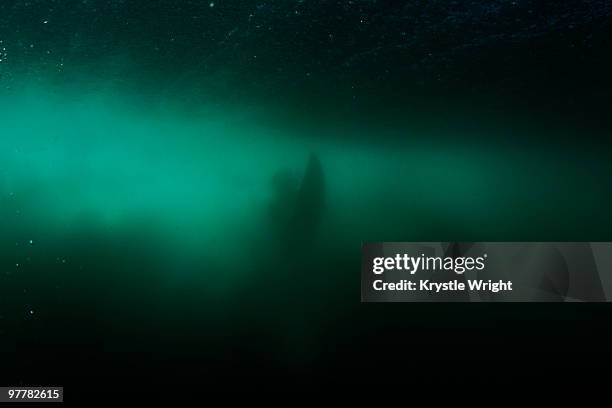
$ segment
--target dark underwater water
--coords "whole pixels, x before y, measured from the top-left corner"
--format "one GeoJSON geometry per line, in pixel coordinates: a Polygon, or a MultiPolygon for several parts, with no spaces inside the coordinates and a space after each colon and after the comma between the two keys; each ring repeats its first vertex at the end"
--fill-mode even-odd
{"type": "MultiPolygon", "coordinates": [[[[8,368],[2,375],[3,383],[67,384],[121,377],[151,383],[251,378],[245,382],[281,377],[293,386],[305,378],[315,384],[360,381],[354,370],[389,365],[382,350],[404,349],[407,344],[464,363],[467,354],[451,355],[447,340],[480,362],[512,343],[504,358],[510,371],[517,356],[534,352],[524,341],[535,337],[551,351],[542,357],[549,368],[575,361],[554,357],[570,341],[595,350],[606,337],[568,337],[567,332],[586,330],[597,333],[608,319],[605,305],[559,309],[527,306],[368,305],[359,303],[360,246],[364,241],[514,241],[611,241],[611,92],[610,3],[605,1],[312,1],[38,1],[2,1],[0,14],[0,347],[8,368]],[[311,154],[321,162],[322,184],[302,202],[304,218],[296,223],[289,220],[311,154]]],[[[416,369],[434,372],[428,361],[417,359],[416,369]]]]}

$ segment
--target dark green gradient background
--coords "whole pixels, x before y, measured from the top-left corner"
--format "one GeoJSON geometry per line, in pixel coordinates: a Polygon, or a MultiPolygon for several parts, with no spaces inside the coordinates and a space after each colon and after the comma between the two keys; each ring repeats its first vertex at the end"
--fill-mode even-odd
{"type": "MultiPolygon", "coordinates": [[[[610,4],[604,1],[488,1],[475,2],[309,1],[302,2],[192,1],[2,1],[0,14],[0,351],[6,364],[1,383],[74,384],[92,379],[152,383],[250,378],[246,385],[274,376],[294,386],[305,378],[317,384],[353,381],[356,368],[385,366],[387,359],[377,351],[410,348],[439,352],[438,359],[457,359],[473,367],[495,355],[511,370],[516,357],[546,349],[539,357],[548,368],[586,361],[573,355],[558,356],[570,342],[593,352],[606,338],[596,335],[607,319],[606,305],[566,308],[514,306],[364,305],[359,303],[361,241],[611,241],[611,98],[610,4]],[[325,177],[326,207],[313,243],[288,250],[277,230],[279,219],[270,210],[273,174],[288,170],[299,180],[311,151],[320,157],[325,177]]],[[[426,361],[417,360],[415,367],[445,378],[426,361]]]]}

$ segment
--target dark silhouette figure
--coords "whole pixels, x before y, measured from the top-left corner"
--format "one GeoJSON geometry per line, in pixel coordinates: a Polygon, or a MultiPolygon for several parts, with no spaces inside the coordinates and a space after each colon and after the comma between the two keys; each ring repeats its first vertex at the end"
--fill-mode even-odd
{"type": "Polygon", "coordinates": [[[320,160],[317,155],[313,153],[309,157],[305,171],[300,183],[287,172],[280,172],[276,174],[273,180],[275,191],[275,196],[271,205],[272,216],[279,230],[282,241],[291,248],[302,245],[309,245],[313,242],[322,219],[325,203],[325,188],[324,175],[320,160]]]}
{"type": "Polygon", "coordinates": [[[315,154],[311,154],[297,195],[295,210],[292,222],[292,229],[303,238],[309,240],[313,238],[320,223],[322,217],[325,197],[324,196],[325,189],[323,172],[320,160],[315,154]]]}

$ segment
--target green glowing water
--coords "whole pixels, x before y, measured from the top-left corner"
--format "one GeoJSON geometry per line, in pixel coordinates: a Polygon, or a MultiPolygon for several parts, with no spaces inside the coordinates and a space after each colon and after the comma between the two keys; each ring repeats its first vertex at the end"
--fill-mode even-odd
{"type": "Polygon", "coordinates": [[[0,193],[2,285],[6,347],[21,340],[24,330],[39,330],[41,325],[64,322],[72,328],[50,334],[65,342],[66,336],[88,341],[101,338],[112,347],[129,347],[130,341],[149,344],[156,329],[196,341],[198,333],[279,332],[291,355],[300,350],[317,351],[312,339],[326,324],[358,306],[359,247],[363,241],[456,240],[593,240],[609,238],[610,166],[605,147],[592,140],[581,144],[555,137],[555,130],[535,136],[535,127],[498,124],[481,130],[421,123],[414,127],[359,127],[324,123],[313,134],[316,124],[299,122],[276,125],[245,109],[204,109],[197,114],[171,109],[146,110],[117,91],[63,95],[38,86],[0,98],[3,119],[0,142],[0,193]],[[324,170],[326,205],[313,246],[287,251],[270,208],[274,196],[272,179],[282,169],[300,179],[311,151],[319,156],[324,170]]]}
{"type": "Polygon", "coordinates": [[[328,206],[325,224],[346,245],[355,246],[363,240],[385,239],[416,239],[444,232],[445,239],[490,236],[495,232],[500,239],[510,233],[534,236],[529,223],[541,223],[579,237],[584,227],[596,227],[590,214],[606,207],[608,173],[606,157],[591,146],[577,146],[566,152],[553,145],[526,143],[527,135],[520,135],[515,143],[501,142],[502,135],[428,132],[403,131],[403,140],[389,138],[389,130],[374,130],[367,137],[336,128],[321,129],[316,138],[300,130],[299,123],[293,128],[273,128],[233,110],[202,113],[199,118],[169,112],[152,114],[131,107],[118,96],[102,95],[65,99],[38,89],[18,98],[4,98],[0,104],[4,117],[1,145],[3,212],[5,221],[17,227],[33,223],[32,240],[44,229],[61,230],[78,227],[84,217],[105,227],[117,228],[136,219],[161,228],[169,245],[204,253],[214,247],[216,254],[223,255],[226,238],[243,245],[256,235],[267,235],[265,212],[271,198],[271,180],[276,171],[287,169],[300,178],[309,153],[314,151],[322,158],[327,186],[328,206]],[[555,216],[565,213],[573,215],[559,222],[555,216]],[[580,203],[582,215],[571,213],[580,203]]]}

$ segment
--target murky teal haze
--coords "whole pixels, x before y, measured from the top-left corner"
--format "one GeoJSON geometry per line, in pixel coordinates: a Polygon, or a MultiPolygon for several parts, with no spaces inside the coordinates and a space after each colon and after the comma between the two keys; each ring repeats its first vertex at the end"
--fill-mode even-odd
{"type": "MultiPolygon", "coordinates": [[[[521,130],[509,139],[506,124],[468,129],[422,124],[415,128],[363,127],[322,124],[316,135],[307,133],[298,121],[275,126],[259,113],[233,108],[202,109],[198,115],[175,109],[146,110],[118,92],[61,95],[43,87],[29,87],[1,99],[0,108],[4,114],[0,155],[2,166],[2,263],[6,308],[3,318],[13,322],[12,330],[20,330],[24,319],[42,322],[62,318],[65,309],[87,312],[114,328],[127,324],[137,331],[155,329],[149,324],[168,324],[185,316],[185,331],[202,319],[245,319],[258,310],[253,298],[262,298],[273,303],[292,291],[294,296],[326,296],[337,309],[327,310],[329,318],[351,306],[349,292],[357,289],[360,242],[383,240],[508,240],[603,239],[607,238],[610,170],[607,147],[594,139],[579,145],[570,139],[553,143],[555,134],[531,136],[528,125],[510,125],[510,131],[521,130]],[[286,252],[270,209],[274,199],[273,176],[282,169],[300,179],[311,151],[320,156],[325,176],[326,206],[315,246],[286,252]],[[150,323],[122,319],[133,314],[151,319],[150,323]]],[[[290,320],[261,312],[267,330],[283,333],[290,320]]],[[[293,322],[306,332],[319,330],[316,323],[293,322]]],[[[130,346],[123,336],[115,347],[130,346]]],[[[291,315],[291,306],[281,312],[291,315]]]]}
{"type": "Polygon", "coordinates": [[[223,365],[244,361],[301,368],[367,342],[382,326],[400,328],[406,336],[425,327],[492,327],[499,319],[536,321],[549,313],[482,309],[476,314],[419,305],[364,308],[359,301],[361,243],[367,241],[612,241],[610,113],[609,7],[602,2],[558,2],[544,10],[533,2],[320,2],[227,2],[11,1],[0,4],[0,350],[15,357],[13,382],[56,378],[50,366],[67,359],[63,378],[72,378],[91,360],[91,368],[126,351],[182,364],[184,360],[223,365]],[[322,174],[315,192],[297,199],[311,156],[319,160],[322,174]],[[307,214],[296,222],[286,215],[307,214]]]}

